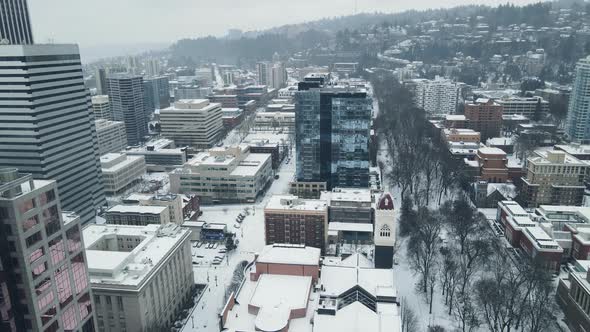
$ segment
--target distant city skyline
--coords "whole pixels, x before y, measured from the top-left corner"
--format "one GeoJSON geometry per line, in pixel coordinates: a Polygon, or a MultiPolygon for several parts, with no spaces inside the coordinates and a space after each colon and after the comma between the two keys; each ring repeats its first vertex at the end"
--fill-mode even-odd
{"type": "MultiPolygon", "coordinates": [[[[225,0],[209,1],[171,0],[167,1],[141,0],[116,1],[112,0],[95,1],[59,0],[48,1],[40,0],[30,0],[29,4],[33,23],[33,32],[38,43],[54,42],[59,43],[78,43],[84,48],[92,48],[100,45],[162,43],[171,43],[182,38],[197,37],[210,35],[219,36],[225,35],[228,29],[236,28],[246,31],[266,29],[283,25],[353,14],[365,12],[398,12],[411,9],[445,8],[470,4],[482,4],[497,5],[506,3],[506,0],[418,0],[403,3],[387,0],[302,0],[295,3],[279,0],[257,0],[254,7],[251,2],[225,0]]],[[[538,2],[538,0],[512,0],[511,3],[521,5],[538,2]]]]}

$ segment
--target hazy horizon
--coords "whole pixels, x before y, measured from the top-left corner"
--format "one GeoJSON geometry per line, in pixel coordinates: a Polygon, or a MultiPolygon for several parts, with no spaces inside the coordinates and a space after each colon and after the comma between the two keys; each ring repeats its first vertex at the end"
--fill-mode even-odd
{"type": "MultiPolygon", "coordinates": [[[[224,0],[211,1],[189,0],[170,0],[166,1],[146,0],[129,0],[119,1],[109,0],[95,1],[65,0],[29,0],[34,36],[37,43],[78,43],[85,54],[91,58],[111,56],[109,49],[113,48],[121,54],[136,53],[132,50],[137,48],[139,52],[149,49],[143,49],[140,45],[153,44],[169,45],[181,38],[195,38],[209,35],[222,36],[230,29],[234,28],[246,31],[261,30],[284,25],[353,14],[358,13],[384,12],[388,13],[414,9],[445,8],[469,4],[482,4],[495,5],[506,3],[506,0],[489,0],[485,1],[467,0],[417,0],[402,4],[387,0],[301,0],[297,2],[280,0],[257,0],[254,7],[251,2],[224,0]],[[122,45],[130,49],[121,49],[122,45]]],[[[520,5],[538,2],[538,0],[516,0],[511,2],[520,5]]]]}

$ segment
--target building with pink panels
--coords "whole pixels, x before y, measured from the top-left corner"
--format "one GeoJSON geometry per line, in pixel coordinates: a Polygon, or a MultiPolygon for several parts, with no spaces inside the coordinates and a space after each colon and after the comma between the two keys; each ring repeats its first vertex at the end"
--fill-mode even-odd
{"type": "Polygon", "coordinates": [[[30,174],[18,173],[17,169],[0,169],[0,263],[0,312],[0,330],[21,332],[36,331],[50,332],[57,331],[95,331],[95,324],[88,272],[85,264],[86,258],[80,227],[80,217],[70,212],[62,211],[58,194],[56,182],[52,180],[34,180],[30,174]]]}

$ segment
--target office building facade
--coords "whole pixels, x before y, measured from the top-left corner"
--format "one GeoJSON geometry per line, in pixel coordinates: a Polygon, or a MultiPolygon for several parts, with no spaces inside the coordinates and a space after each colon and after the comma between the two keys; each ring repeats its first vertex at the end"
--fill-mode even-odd
{"type": "Polygon", "coordinates": [[[107,73],[105,68],[96,68],[95,71],[95,78],[97,93],[97,95],[103,95],[107,93],[106,78],[107,73]]]}
{"type": "Polygon", "coordinates": [[[95,119],[113,120],[113,116],[110,105],[109,98],[107,95],[97,95],[91,97],[92,108],[94,113],[95,119]]]}
{"type": "Polygon", "coordinates": [[[149,118],[153,112],[157,109],[164,109],[170,106],[170,90],[168,77],[164,76],[144,78],[144,104],[146,115],[149,118]]]}
{"type": "Polygon", "coordinates": [[[95,121],[95,124],[97,132],[99,155],[101,156],[107,153],[113,153],[125,150],[127,143],[127,139],[125,129],[125,125],[123,122],[115,121],[110,121],[101,119],[95,121]]]}
{"type": "Polygon", "coordinates": [[[84,247],[81,236],[80,217],[73,213],[62,211],[56,182],[51,180],[34,180],[30,174],[18,173],[17,169],[6,169],[0,169],[0,235],[0,307],[2,311],[0,330],[14,332],[53,331],[74,331],[89,332],[94,331],[94,313],[84,247]]]}
{"type": "Polygon", "coordinates": [[[163,225],[133,226],[109,225],[92,225],[85,228],[83,232],[88,258],[88,267],[95,304],[98,332],[136,332],[169,330],[181,310],[187,306],[193,293],[194,278],[191,257],[190,230],[181,228],[173,224],[163,225]]]}
{"type": "Polygon", "coordinates": [[[128,156],[123,153],[107,153],[101,157],[101,165],[103,174],[105,189],[105,193],[108,195],[114,195],[121,192],[140,180],[146,172],[146,168],[145,159],[141,156],[128,156]]]}
{"type": "Polygon", "coordinates": [[[566,133],[570,140],[586,144],[590,141],[590,56],[582,59],[577,63],[575,70],[575,79],[569,101],[568,113],[566,123],[566,133]]]}
{"type": "Polygon", "coordinates": [[[196,100],[182,100],[174,103],[174,106],[161,110],[160,113],[161,136],[174,140],[175,145],[180,146],[187,146],[197,149],[210,148],[217,142],[223,129],[223,115],[221,105],[216,103],[211,103],[205,99],[200,99],[196,100]]]}
{"type": "Polygon", "coordinates": [[[296,136],[296,156],[297,160],[296,177],[299,182],[327,182],[328,189],[335,187],[368,187],[369,173],[369,149],[371,114],[371,101],[365,91],[334,88],[321,88],[317,87],[307,88],[305,83],[300,83],[300,89],[296,95],[296,136]]]}
{"type": "Polygon", "coordinates": [[[144,139],[147,134],[147,119],[145,115],[144,94],[143,78],[141,76],[126,74],[115,74],[107,77],[107,87],[111,108],[113,115],[113,120],[117,121],[121,121],[125,123],[128,145],[139,145],[144,139]]]}
{"type": "Polygon", "coordinates": [[[37,179],[53,179],[57,181],[60,190],[61,202],[65,209],[79,213],[84,224],[95,219],[96,209],[106,204],[104,196],[95,123],[88,91],[84,85],[80,56],[77,45],[52,45],[5,45],[0,48],[0,55],[4,60],[0,72],[0,79],[5,85],[0,90],[0,167],[18,167],[23,173],[31,173],[37,179]]]}
{"type": "Polygon", "coordinates": [[[13,45],[22,45],[33,44],[33,38],[29,13],[28,5],[26,0],[0,0],[0,43],[4,40],[13,45]]]}

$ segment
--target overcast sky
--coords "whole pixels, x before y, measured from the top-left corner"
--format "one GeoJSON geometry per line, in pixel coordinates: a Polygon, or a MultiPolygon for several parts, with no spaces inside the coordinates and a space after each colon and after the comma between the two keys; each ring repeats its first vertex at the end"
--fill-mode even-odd
{"type": "MultiPolygon", "coordinates": [[[[230,27],[245,30],[263,29],[280,25],[307,21],[325,17],[330,17],[353,14],[355,9],[355,0],[114,0],[29,0],[36,42],[41,43],[51,40],[55,42],[74,42],[86,47],[104,44],[137,43],[171,43],[179,38],[209,35],[223,35],[230,27]]],[[[496,5],[508,0],[414,0],[410,1],[394,0],[357,0],[357,12],[394,12],[409,9],[423,9],[437,7],[449,7],[473,3],[485,3],[496,5]]],[[[511,0],[516,4],[531,3],[539,0],[511,0]]]]}

